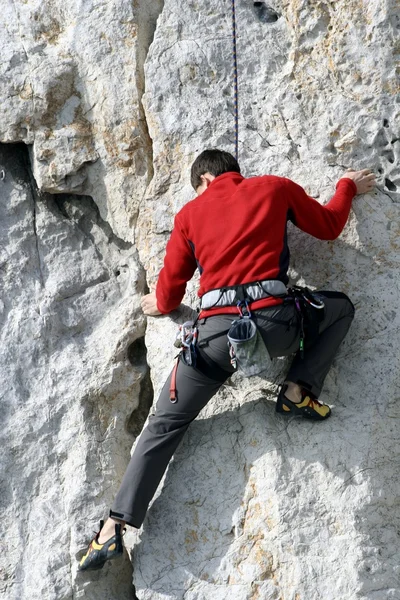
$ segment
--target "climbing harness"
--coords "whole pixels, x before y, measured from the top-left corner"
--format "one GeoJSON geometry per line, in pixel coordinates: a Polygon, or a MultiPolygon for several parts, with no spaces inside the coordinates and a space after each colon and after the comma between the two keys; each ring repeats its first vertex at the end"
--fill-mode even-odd
{"type": "MultiPolygon", "coordinates": [[[[319,324],[323,319],[325,314],[323,296],[315,292],[311,292],[307,287],[295,286],[288,288],[280,280],[266,280],[239,285],[226,287],[209,291],[201,297],[201,309],[206,310],[216,307],[237,306],[242,318],[249,314],[248,304],[257,300],[269,297],[280,298],[286,303],[293,302],[295,310],[295,316],[297,320],[300,332],[299,349],[301,358],[304,358],[305,338],[311,343],[318,336],[319,324]],[[244,305],[245,311],[241,310],[244,305]]],[[[251,339],[250,334],[254,335],[254,330],[251,325],[235,324],[234,330],[229,330],[228,336],[234,340],[251,339]]],[[[293,319],[286,321],[274,318],[269,318],[264,316],[265,320],[290,327],[293,323],[293,319]]],[[[263,370],[271,360],[268,354],[259,364],[266,364],[259,371],[263,370]]],[[[206,344],[208,340],[225,334],[225,331],[200,342],[200,347],[206,344]]],[[[255,371],[253,364],[248,371],[255,371]]],[[[235,362],[232,357],[232,365],[236,367],[235,362]]],[[[246,372],[246,366],[241,371],[246,372]]],[[[259,353],[259,348],[254,353],[259,353]]]]}
{"type": "Polygon", "coordinates": [[[233,47],[232,45],[233,64],[234,86],[234,114],[235,150],[235,157],[238,161],[238,79],[237,62],[236,39],[236,23],[235,4],[235,0],[231,0],[232,16],[232,39],[233,47]]]}
{"type": "Polygon", "coordinates": [[[284,298],[287,294],[287,289],[285,284],[278,280],[261,280],[240,285],[228,286],[208,291],[201,298],[201,310],[208,310],[215,307],[236,306],[238,301],[246,299],[249,303],[272,296],[284,298]]]}
{"type": "Polygon", "coordinates": [[[274,318],[262,317],[269,321],[290,327],[293,323],[293,319],[297,319],[300,331],[299,351],[302,359],[304,357],[305,339],[311,343],[318,334],[319,323],[323,320],[325,312],[323,296],[304,287],[294,286],[287,288],[280,280],[264,280],[212,290],[202,296],[201,309],[206,309],[223,306],[236,306],[240,317],[233,320],[229,329],[221,331],[198,342],[197,318],[193,321],[187,321],[179,326],[174,344],[180,351],[176,357],[176,361],[172,371],[170,383],[170,401],[175,404],[178,400],[176,385],[177,370],[180,360],[186,365],[193,367],[218,381],[224,382],[230,374],[220,367],[201,350],[212,340],[226,334],[232,368],[249,377],[259,374],[270,366],[272,361],[267,348],[251,314],[249,304],[259,299],[269,297],[281,298],[286,303],[293,302],[296,316],[289,321],[284,321],[274,318]]]}

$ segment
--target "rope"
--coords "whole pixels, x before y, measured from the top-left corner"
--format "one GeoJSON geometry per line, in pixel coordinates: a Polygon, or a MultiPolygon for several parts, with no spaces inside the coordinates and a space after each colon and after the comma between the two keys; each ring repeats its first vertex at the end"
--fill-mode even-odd
{"type": "Polygon", "coordinates": [[[235,139],[235,157],[238,161],[238,87],[237,64],[236,39],[236,25],[235,4],[235,0],[231,0],[232,12],[232,22],[233,60],[234,87],[234,115],[235,123],[234,121],[235,139]]]}

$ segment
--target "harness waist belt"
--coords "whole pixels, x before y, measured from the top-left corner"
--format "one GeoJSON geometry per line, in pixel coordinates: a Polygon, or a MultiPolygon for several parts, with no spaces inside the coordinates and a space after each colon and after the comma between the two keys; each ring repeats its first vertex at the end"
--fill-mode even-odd
{"type": "Polygon", "coordinates": [[[269,297],[282,297],[287,295],[287,289],[285,284],[278,280],[265,280],[256,282],[212,290],[204,294],[201,298],[201,309],[205,310],[216,307],[235,306],[237,303],[237,291],[241,288],[246,299],[251,302],[269,297]]]}

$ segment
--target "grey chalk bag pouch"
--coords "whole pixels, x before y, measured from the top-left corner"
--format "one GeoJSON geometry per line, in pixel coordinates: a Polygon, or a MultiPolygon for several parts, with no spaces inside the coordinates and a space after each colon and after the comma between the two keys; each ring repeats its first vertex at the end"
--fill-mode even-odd
{"type": "Polygon", "coordinates": [[[272,362],[261,335],[256,326],[255,322],[247,315],[233,321],[227,335],[232,365],[246,376],[251,376],[256,375],[270,366],[272,362]]]}

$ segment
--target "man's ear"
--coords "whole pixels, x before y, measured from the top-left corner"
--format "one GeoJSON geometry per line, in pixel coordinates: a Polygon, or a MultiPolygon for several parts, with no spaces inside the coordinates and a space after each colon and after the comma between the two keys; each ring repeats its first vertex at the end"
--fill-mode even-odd
{"type": "Polygon", "coordinates": [[[201,180],[202,180],[202,184],[205,184],[207,188],[215,178],[214,176],[207,172],[207,173],[204,174],[200,176],[201,180]]]}

